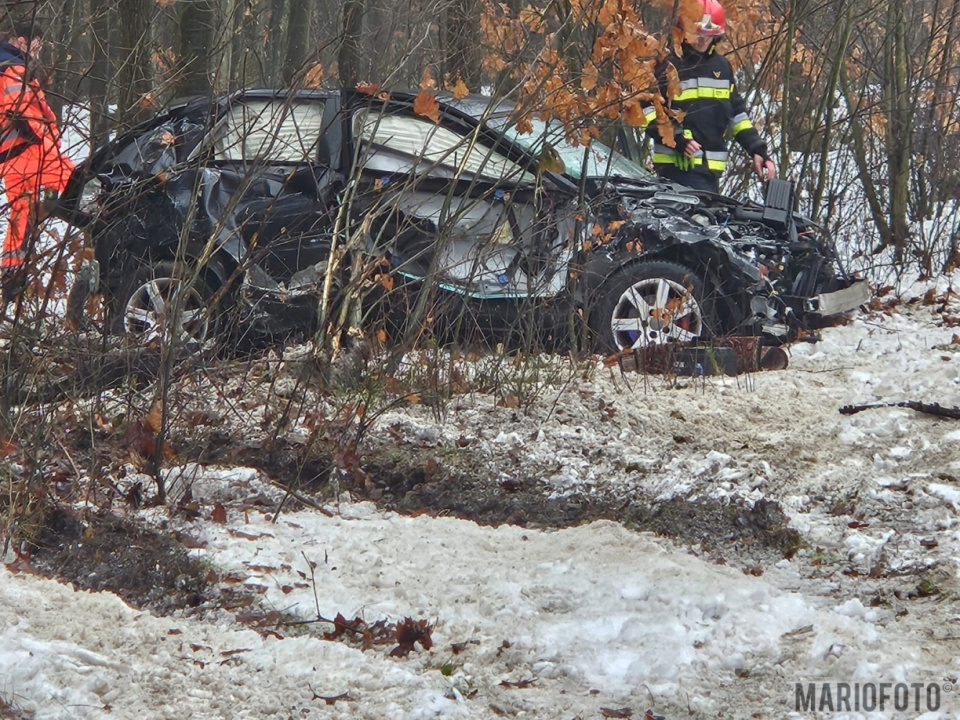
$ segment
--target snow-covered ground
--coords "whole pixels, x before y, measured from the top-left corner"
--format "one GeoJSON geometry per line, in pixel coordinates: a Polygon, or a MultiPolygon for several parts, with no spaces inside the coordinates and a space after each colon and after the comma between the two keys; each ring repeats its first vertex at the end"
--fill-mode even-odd
{"type": "MultiPolygon", "coordinates": [[[[847,326],[826,329],[820,342],[792,346],[789,369],[733,378],[675,379],[627,374],[599,366],[589,379],[544,393],[526,409],[505,407],[480,394],[458,399],[442,423],[422,404],[387,413],[377,421],[398,440],[443,447],[465,436],[506,475],[537,479],[546,494],[594,493],[615,497],[699,497],[780,503],[805,541],[798,553],[759,567],[605,521],[550,532],[512,526],[485,527],[451,517],[401,516],[343,496],[329,515],[308,509],[274,514],[242,502],[247,496],[280,492],[250,468],[188,468],[201,519],[167,519],[195,538],[193,553],[261,598],[261,607],[294,618],[426,619],[433,625],[432,647],[394,658],[387,644],[365,649],[321,636],[329,623],[274,625],[264,634],[229,612],[159,617],[129,608],[114,595],[83,592],[27,572],[0,568],[0,695],[11,712],[39,718],[491,718],[498,717],[589,718],[655,715],[706,718],[943,718],[960,716],[960,701],[952,691],[960,671],[957,563],[960,547],[960,422],[892,406],[841,416],[840,405],[909,400],[960,405],[960,303],[943,279],[934,303],[903,302],[888,312],[863,313],[847,326]],[[795,712],[795,683],[934,683],[943,689],[939,711],[897,711],[890,700],[884,712],[795,712]],[[227,509],[226,523],[210,521],[215,502],[227,509]]],[[[158,508],[143,517],[164,519],[158,508]]]]}

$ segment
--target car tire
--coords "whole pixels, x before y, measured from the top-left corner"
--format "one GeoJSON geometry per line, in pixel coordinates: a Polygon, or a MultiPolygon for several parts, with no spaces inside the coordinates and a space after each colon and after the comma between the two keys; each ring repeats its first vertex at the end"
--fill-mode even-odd
{"type": "Polygon", "coordinates": [[[179,340],[192,348],[199,349],[210,343],[217,336],[220,314],[214,312],[210,304],[215,292],[202,274],[193,279],[194,269],[182,263],[160,262],[140,269],[113,299],[114,311],[111,326],[114,331],[127,337],[141,345],[168,339],[170,329],[176,326],[179,340]],[[172,324],[169,318],[172,303],[178,291],[183,291],[179,316],[172,324]]]}
{"type": "Polygon", "coordinates": [[[713,338],[716,326],[714,309],[701,279],[687,267],[676,263],[664,261],[649,261],[630,266],[617,272],[601,285],[597,304],[589,316],[593,347],[596,352],[608,353],[668,344],[687,344],[713,338]]]}

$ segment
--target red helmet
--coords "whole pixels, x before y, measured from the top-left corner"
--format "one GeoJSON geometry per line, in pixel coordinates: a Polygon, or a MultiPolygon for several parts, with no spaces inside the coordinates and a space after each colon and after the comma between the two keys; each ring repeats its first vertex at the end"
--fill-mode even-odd
{"type": "Polygon", "coordinates": [[[718,0],[699,0],[704,12],[703,18],[696,24],[697,32],[700,36],[718,37],[724,34],[726,25],[725,20],[725,13],[723,7],[718,0]]]}

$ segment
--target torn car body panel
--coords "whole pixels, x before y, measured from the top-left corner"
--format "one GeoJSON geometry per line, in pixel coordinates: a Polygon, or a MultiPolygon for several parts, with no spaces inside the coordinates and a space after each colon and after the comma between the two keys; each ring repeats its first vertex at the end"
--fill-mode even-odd
{"type": "Polygon", "coordinates": [[[390,243],[380,247],[379,251],[388,253],[392,267],[397,273],[418,281],[432,278],[447,290],[473,298],[542,298],[555,296],[563,290],[572,253],[568,237],[572,235],[573,211],[562,217],[546,219],[536,206],[533,194],[521,191],[509,194],[497,191],[482,193],[480,197],[462,196],[449,197],[426,192],[401,193],[398,197],[386,203],[391,212],[402,216],[410,231],[391,234],[390,243]]]}

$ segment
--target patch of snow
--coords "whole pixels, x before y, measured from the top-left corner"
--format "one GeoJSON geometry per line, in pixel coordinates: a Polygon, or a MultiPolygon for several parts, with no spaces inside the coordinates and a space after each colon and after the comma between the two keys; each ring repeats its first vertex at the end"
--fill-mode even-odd
{"type": "MultiPolygon", "coordinates": [[[[464,395],[440,419],[423,404],[388,411],[376,418],[370,434],[440,452],[466,437],[471,451],[490,461],[491,477],[529,482],[555,496],[594,493],[621,503],[704,497],[730,504],[776,501],[804,542],[789,560],[778,556],[756,569],[698,544],[655,537],[605,521],[559,530],[484,526],[448,517],[401,516],[343,495],[332,517],[308,510],[276,514],[241,502],[252,495],[278,493],[257,470],[186,465],[164,471],[173,495],[190,489],[202,512],[195,520],[172,519],[167,508],[153,508],[143,516],[173,524],[206,545],[190,552],[259,593],[262,606],[304,621],[338,614],[374,620],[427,619],[433,624],[434,648],[394,659],[384,647],[365,650],[321,639],[323,624],[291,625],[279,637],[257,633],[228,612],[160,618],[131,609],[111,594],[82,592],[23,572],[0,571],[0,697],[39,717],[263,718],[598,717],[603,707],[631,707],[638,718],[647,708],[668,716],[794,717],[794,682],[933,682],[960,672],[951,632],[956,614],[949,602],[915,596],[921,574],[930,572],[953,596],[960,553],[960,464],[954,450],[960,436],[952,421],[897,407],[876,407],[845,417],[839,407],[906,400],[959,404],[958,365],[937,348],[951,343],[952,333],[927,306],[916,305],[891,314],[867,313],[845,326],[825,329],[821,342],[790,347],[791,368],[742,378],[644,378],[596,365],[588,382],[545,384],[523,409],[502,407],[480,393],[464,395]],[[220,502],[227,510],[226,524],[209,521],[209,505],[220,502]]],[[[145,481],[131,469],[123,482],[145,481]]]]}

